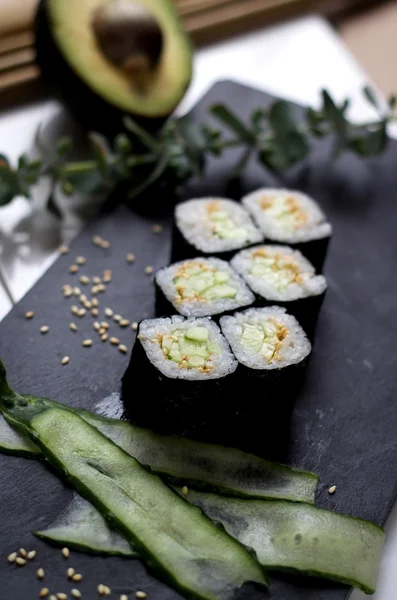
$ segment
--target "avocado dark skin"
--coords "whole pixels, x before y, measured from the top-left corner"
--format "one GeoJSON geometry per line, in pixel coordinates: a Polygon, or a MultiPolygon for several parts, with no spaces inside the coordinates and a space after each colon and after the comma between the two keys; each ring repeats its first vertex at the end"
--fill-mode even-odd
{"type": "MultiPolygon", "coordinates": [[[[35,29],[36,60],[44,79],[51,93],[60,100],[85,130],[103,132],[110,140],[125,129],[123,125],[123,113],[108,103],[98,95],[76,75],[59,50],[53,38],[46,8],[46,0],[41,0],[36,14],[35,29]]],[[[166,121],[167,117],[155,118],[146,118],[139,116],[131,115],[133,119],[150,132],[155,133],[166,121]]]]}

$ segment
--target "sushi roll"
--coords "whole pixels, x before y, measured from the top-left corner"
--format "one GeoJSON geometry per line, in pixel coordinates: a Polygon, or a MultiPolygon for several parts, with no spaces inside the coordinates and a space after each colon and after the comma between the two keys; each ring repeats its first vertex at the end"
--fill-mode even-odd
{"type": "Polygon", "coordinates": [[[232,200],[223,198],[200,198],[186,201],[178,205],[175,210],[174,230],[172,248],[172,262],[201,255],[215,255],[220,258],[229,259],[235,251],[263,241],[263,236],[259,230],[254,224],[246,210],[238,203],[232,200]]]}
{"type": "Polygon", "coordinates": [[[282,307],[273,306],[264,308],[252,308],[220,319],[221,328],[239,364],[233,379],[236,401],[234,409],[237,414],[241,435],[244,440],[245,449],[262,454],[269,458],[283,460],[282,452],[287,448],[292,410],[297,396],[302,386],[306,369],[307,359],[311,351],[311,344],[297,320],[282,307]],[[262,434],[264,423],[268,424],[266,437],[262,434]]]}
{"type": "Polygon", "coordinates": [[[208,318],[186,318],[176,315],[171,317],[145,320],[141,322],[129,365],[122,381],[122,398],[127,417],[137,424],[154,429],[162,433],[201,437],[201,433],[211,429],[212,420],[218,424],[223,408],[225,384],[237,367],[237,362],[218,326],[208,318]],[[143,398],[137,391],[137,384],[140,380],[144,382],[145,393],[143,398]]]}
{"type": "Polygon", "coordinates": [[[227,262],[213,257],[205,258],[200,257],[191,260],[179,262],[159,270],[155,275],[156,295],[156,315],[161,316],[176,312],[187,317],[197,317],[218,315],[251,305],[256,298],[241,278],[230,266],[227,262]]]}
{"type": "Polygon", "coordinates": [[[332,228],[318,204],[309,196],[298,191],[279,189],[263,188],[253,192],[243,198],[242,203],[252,216],[268,242],[285,243],[299,250],[307,257],[317,270],[321,271],[325,258],[329,241],[332,233],[332,228]]]}
{"type": "Polygon", "coordinates": [[[287,246],[275,245],[263,245],[244,250],[235,255],[231,262],[232,266],[244,279],[257,296],[256,306],[268,306],[276,303],[286,308],[288,312],[296,318],[310,339],[313,335],[318,316],[327,287],[327,283],[324,275],[316,275],[314,267],[299,251],[287,246]]]}

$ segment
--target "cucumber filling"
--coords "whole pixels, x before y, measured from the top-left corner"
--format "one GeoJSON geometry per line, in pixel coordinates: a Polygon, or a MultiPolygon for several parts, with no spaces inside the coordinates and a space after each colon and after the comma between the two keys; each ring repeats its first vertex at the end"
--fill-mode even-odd
{"type": "Polygon", "coordinates": [[[185,263],[180,267],[173,280],[177,294],[175,298],[175,303],[202,301],[208,301],[225,298],[235,298],[238,290],[230,283],[231,275],[224,271],[220,271],[200,261],[193,261],[185,263]]]}
{"type": "Polygon", "coordinates": [[[213,341],[209,339],[209,332],[207,328],[202,326],[193,326],[187,329],[176,329],[168,334],[159,334],[150,341],[160,344],[165,359],[170,360],[178,364],[180,369],[194,369],[202,373],[210,373],[214,367],[211,361],[213,355],[222,353],[219,345],[213,341]]]}
{"type": "Polygon", "coordinates": [[[311,273],[301,272],[300,267],[293,257],[287,254],[274,253],[270,253],[262,248],[252,252],[252,264],[249,273],[262,279],[272,285],[276,289],[281,292],[285,291],[291,283],[301,284],[304,278],[312,277],[311,273]]]}
{"type": "Polygon", "coordinates": [[[221,208],[221,203],[216,201],[208,204],[207,207],[208,220],[209,219],[213,236],[223,239],[238,238],[248,238],[248,232],[246,228],[240,226],[233,220],[228,212],[221,208]]]}
{"type": "Polygon", "coordinates": [[[289,195],[281,195],[272,197],[264,195],[261,199],[259,203],[262,210],[270,217],[279,223],[280,226],[287,230],[299,229],[305,225],[308,219],[308,214],[302,207],[297,199],[289,195]]]}
{"type": "Polygon", "coordinates": [[[289,332],[288,328],[278,322],[273,318],[269,318],[261,323],[253,324],[244,324],[242,329],[241,342],[242,346],[249,350],[253,351],[257,354],[261,354],[268,364],[280,359],[279,352],[285,339],[289,332]]]}

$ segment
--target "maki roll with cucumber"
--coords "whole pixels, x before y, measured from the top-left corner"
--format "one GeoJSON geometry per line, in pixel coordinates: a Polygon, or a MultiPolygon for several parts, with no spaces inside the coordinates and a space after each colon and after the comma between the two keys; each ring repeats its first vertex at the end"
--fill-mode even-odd
{"type": "Polygon", "coordinates": [[[239,426],[245,438],[249,439],[251,433],[252,444],[245,448],[278,459],[288,440],[290,418],[295,399],[302,386],[306,363],[311,350],[311,344],[297,320],[282,307],[271,306],[263,308],[252,308],[220,319],[221,328],[239,363],[237,371],[233,377],[239,426]],[[264,419],[272,426],[267,436],[263,436],[263,425],[264,419]]]}
{"type": "Polygon", "coordinates": [[[205,258],[199,258],[179,262],[159,270],[155,275],[156,293],[156,314],[160,316],[176,312],[188,317],[196,317],[218,315],[251,305],[256,299],[242,279],[230,266],[227,262],[213,257],[205,258]]]}
{"type": "Polygon", "coordinates": [[[175,210],[175,221],[172,248],[172,261],[193,258],[198,255],[215,255],[220,258],[229,259],[235,251],[263,241],[263,236],[259,230],[254,224],[246,210],[238,203],[232,200],[223,198],[200,198],[186,201],[178,205],[175,210]]]}
{"type": "Polygon", "coordinates": [[[285,307],[287,311],[296,317],[308,336],[312,337],[327,287],[327,283],[324,275],[317,275],[313,266],[299,251],[287,246],[275,245],[263,245],[244,250],[235,255],[231,262],[232,266],[244,279],[257,296],[257,306],[269,306],[276,303],[285,307]]]}
{"type": "Polygon", "coordinates": [[[264,235],[267,241],[287,244],[299,250],[307,257],[317,270],[321,270],[324,262],[330,237],[332,233],[332,228],[318,204],[307,195],[298,191],[283,189],[262,188],[251,193],[242,199],[243,204],[252,216],[264,235]]]}
{"type": "Polygon", "coordinates": [[[208,424],[217,419],[222,410],[226,382],[237,367],[237,362],[218,326],[208,318],[187,318],[178,315],[169,317],[145,320],[140,323],[138,333],[128,368],[122,380],[122,397],[127,417],[135,423],[169,434],[200,436],[201,430],[206,430],[208,424]],[[138,381],[145,381],[145,397],[139,393],[137,385],[138,381]]]}

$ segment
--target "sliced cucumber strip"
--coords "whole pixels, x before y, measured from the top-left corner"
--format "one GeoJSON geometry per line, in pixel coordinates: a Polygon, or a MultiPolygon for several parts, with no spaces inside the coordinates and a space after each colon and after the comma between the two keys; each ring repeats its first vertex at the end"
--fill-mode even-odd
{"type": "Polygon", "coordinates": [[[104,515],[114,528],[120,531],[127,541],[136,547],[141,556],[157,575],[167,581],[176,589],[190,597],[205,600],[231,600],[239,588],[246,582],[253,582],[266,586],[268,582],[265,573],[253,555],[223,530],[218,528],[201,510],[191,505],[163,483],[160,478],[144,468],[134,459],[71,410],[55,407],[49,400],[13,394],[1,398],[0,405],[9,422],[28,433],[41,448],[46,459],[69,480],[72,485],[104,515]]]}
{"type": "Polygon", "coordinates": [[[258,559],[266,569],[296,572],[301,574],[324,577],[354,586],[368,593],[374,593],[376,585],[385,535],[383,530],[371,522],[301,503],[293,503],[280,500],[272,501],[241,500],[192,491],[188,493],[187,499],[200,508],[211,518],[223,524],[228,533],[255,551],[258,559]]]}
{"type": "Polygon", "coordinates": [[[9,425],[2,415],[0,413],[0,452],[2,453],[31,458],[40,458],[41,454],[41,451],[28,436],[9,425]]]}
{"type": "Polygon", "coordinates": [[[66,546],[72,549],[91,553],[107,555],[116,555],[128,557],[137,557],[138,553],[116,532],[111,530],[102,516],[90,503],[76,493],[69,505],[56,521],[47,529],[34,532],[37,537],[55,545],[66,546]]]}

